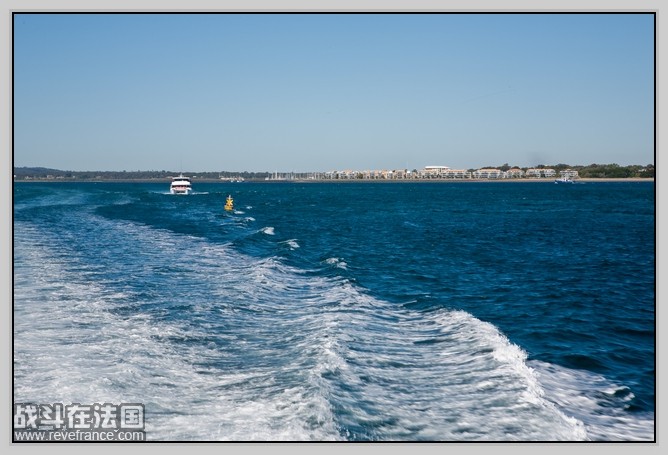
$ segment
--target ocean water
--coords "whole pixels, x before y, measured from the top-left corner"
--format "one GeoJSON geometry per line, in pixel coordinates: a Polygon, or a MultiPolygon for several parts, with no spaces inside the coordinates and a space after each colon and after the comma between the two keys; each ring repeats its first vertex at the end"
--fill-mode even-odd
{"type": "Polygon", "coordinates": [[[114,183],[18,183],[14,185],[14,402],[145,403],[147,440],[206,441],[220,440],[411,441],[649,441],[655,440],[655,196],[653,183],[592,183],[569,185],[542,183],[194,183],[195,195],[169,196],[166,184],[114,183]],[[235,198],[235,212],[222,210],[228,193],[235,198]]]}

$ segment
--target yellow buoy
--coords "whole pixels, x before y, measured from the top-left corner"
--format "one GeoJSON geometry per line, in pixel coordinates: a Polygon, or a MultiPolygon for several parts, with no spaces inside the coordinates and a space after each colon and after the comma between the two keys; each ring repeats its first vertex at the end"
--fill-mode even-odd
{"type": "Polygon", "coordinates": [[[230,194],[227,198],[226,200],[225,207],[224,205],[225,210],[229,211],[233,210],[233,200],[230,194]]]}

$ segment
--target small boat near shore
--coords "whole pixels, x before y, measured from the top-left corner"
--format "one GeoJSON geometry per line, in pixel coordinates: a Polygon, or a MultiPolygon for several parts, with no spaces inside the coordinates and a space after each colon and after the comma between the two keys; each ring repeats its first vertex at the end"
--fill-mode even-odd
{"type": "Polygon", "coordinates": [[[557,179],[553,182],[556,184],[573,184],[574,182],[571,178],[565,177],[563,178],[557,179]]]}
{"type": "Polygon", "coordinates": [[[170,194],[180,194],[187,195],[192,193],[192,188],[190,178],[184,176],[181,174],[177,177],[173,177],[170,187],[170,194]]]}

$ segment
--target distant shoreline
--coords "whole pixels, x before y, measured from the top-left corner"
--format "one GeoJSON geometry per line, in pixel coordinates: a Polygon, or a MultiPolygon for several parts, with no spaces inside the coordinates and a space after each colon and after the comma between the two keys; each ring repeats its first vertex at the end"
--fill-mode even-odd
{"type": "MultiPolygon", "coordinates": [[[[557,178],[514,178],[510,179],[407,179],[385,180],[346,179],[334,180],[330,179],[314,180],[293,180],[293,182],[302,182],[325,183],[329,182],[338,183],[353,183],[357,182],[362,183],[553,183],[557,178]]],[[[617,182],[650,182],[654,183],[655,178],[644,178],[632,177],[630,178],[583,178],[575,179],[573,183],[617,182]]],[[[292,182],[288,180],[282,181],[272,181],[275,182],[292,182]]]]}
{"type": "MultiPolygon", "coordinates": [[[[202,183],[215,183],[241,185],[247,182],[252,183],[365,183],[371,184],[376,183],[553,183],[556,178],[524,178],[502,179],[304,179],[280,180],[248,179],[243,182],[231,182],[226,180],[201,178],[192,180],[193,184],[202,183]]],[[[169,184],[171,179],[82,179],[33,178],[29,179],[14,179],[13,183],[29,183],[33,182],[46,183],[152,183],[169,184]]],[[[643,178],[634,177],[630,178],[580,178],[573,181],[576,183],[617,182],[655,182],[655,178],[643,178]]]]}

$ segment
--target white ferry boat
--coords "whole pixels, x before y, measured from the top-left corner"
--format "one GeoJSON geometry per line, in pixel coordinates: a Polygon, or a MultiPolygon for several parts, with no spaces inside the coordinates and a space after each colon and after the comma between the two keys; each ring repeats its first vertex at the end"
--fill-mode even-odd
{"type": "Polygon", "coordinates": [[[182,194],[189,195],[192,191],[191,183],[190,178],[186,177],[181,174],[177,177],[173,177],[170,188],[170,194],[182,194]]]}

